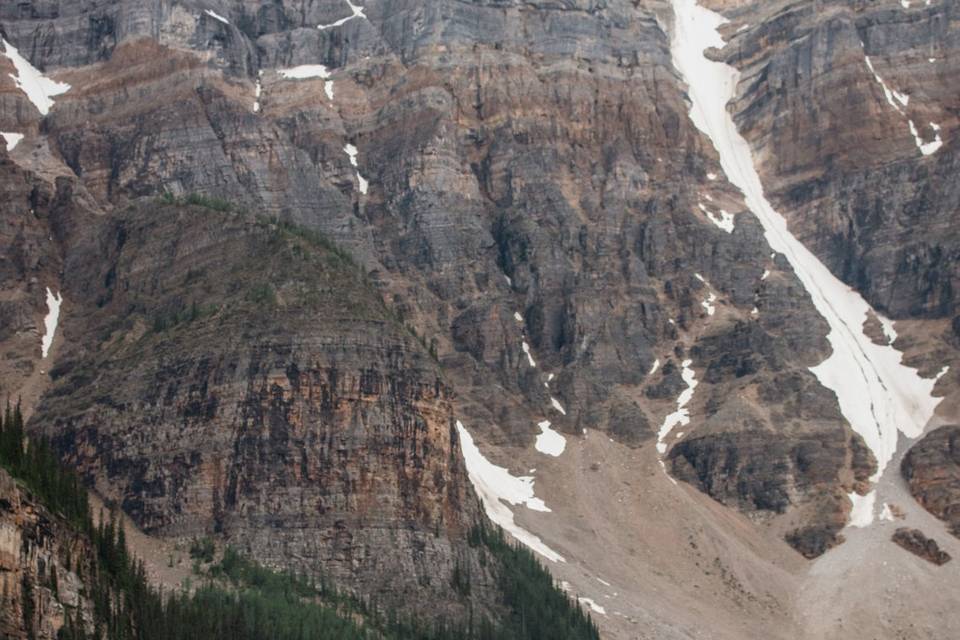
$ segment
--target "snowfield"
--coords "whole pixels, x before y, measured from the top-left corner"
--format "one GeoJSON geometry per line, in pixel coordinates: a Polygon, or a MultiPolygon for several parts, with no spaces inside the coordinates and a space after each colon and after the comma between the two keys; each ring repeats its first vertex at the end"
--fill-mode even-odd
{"type": "Polygon", "coordinates": [[[550,512],[543,501],[534,496],[534,479],[529,476],[518,477],[511,475],[507,469],[492,464],[481,453],[464,425],[458,420],[456,425],[469,478],[482,502],[487,516],[523,544],[552,562],[566,562],[562,556],[550,548],[538,537],[515,523],[513,513],[507,504],[518,505],[522,504],[535,511],[550,512]]]}
{"type": "MultiPolygon", "coordinates": [[[[825,266],[790,233],[785,220],[767,200],[747,142],[739,133],[726,107],[735,93],[739,73],[728,65],[708,60],[703,54],[704,48],[724,46],[718,27],[726,21],[722,16],[697,5],[696,0],[672,0],[676,21],[671,46],[674,63],[689,85],[690,115],[697,128],[709,137],[719,153],[721,165],[728,179],[744,193],[747,206],[762,223],[768,242],[775,251],[784,254],[830,327],[828,338],[833,352],[825,361],[811,369],[823,385],[835,392],[842,412],[854,430],[862,436],[878,461],[877,480],[896,450],[898,430],[910,439],[919,436],[940,400],[931,396],[936,379],[922,379],[916,370],[901,363],[902,354],[890,345],[876,345],[862,333],[862,324],[872,309],[860,295],[833,276],[825,266]]],[[[899,97],[891,91],[889,100],[896,108],[899,97]]]]}

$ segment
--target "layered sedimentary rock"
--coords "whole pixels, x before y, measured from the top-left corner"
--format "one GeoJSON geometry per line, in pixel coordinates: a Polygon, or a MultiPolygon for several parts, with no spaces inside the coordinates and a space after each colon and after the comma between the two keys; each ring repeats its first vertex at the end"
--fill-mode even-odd
{"type": "MultiPolygon", "coordinates": [[[[56,275],[70,301],[51,389],[32,427],[54,434],[65,457],[153,533],[175,537],[214,532],[273,565],[323,568],[364,594],[439,596],[456,561],[474,562],[462,543],[464,530],[477,515],[452,427],[455,412],[491,442],[530,444],[545,415],[566,435],[597,428],[635,447],[653,446],[659,426],[685,388],[682,362],[690,360],[699,383],[690,402],[691,425],[664,441],[667,469],[720,501],[769,523],[806,556],[835,545],[849,510],[848,492],[862,490],[874,467],[870,454],[841,417],[835,399],[807,369],[827,356],[826,326],[782,256],[771,255],[760,228],[720,170],[712,146],[690,123],[684,89],[669,58],[666,5],[650,2],[484,3],[372,1],[353,19],[345,2],[115,2],[0,7],[2,32],[37,68],[71,85],[44,119],[1,72],[0,130],[17,129],[27,136],[3,164],[10,176],[2,223],[10,228],[29,210],[57,212],[56,243],[23,248],[33,267],[9,271],[29,310],[17,335],[35,341],[46,280],[29,283],[37,273],[56,275]],[[244,215],[155,203],[160,194],[202,193],[235,203],[244,215]],[[318,230],[354,255],[355,266],[313,236],[318,230]]],[[[822,243],[796,214],[800,232],[827,262],[890,313],[949,314],[952,264],[896,238],[847,269],[836,257],[864,235],[822,243]],[[890,251],[914,266],[902,271],[906,299],[886,294],[890,251]]],[[[766,162],[829,163],[800,144],[787,153],[784,130],[763,138],[772,107],[744,93],[738,119],[766,162]]],[[[736,37],[758,42],[730,59],[745,67],[796,46],[791,20],[822,23],[809,4],[736,37]]],[[[767,171],[777,199],[811,198],[788,164],[781,179],[767,171]]],[[[838,176],[865,183],[877,176],[816,169],[825,186],[817,202],[837,202],[838,176]]],[[[945,146],[932,158],[903,161],[918,171],[949,156],[951,120],[942,117],[945,146]]],[[[951,237],[936,215],[924,242],[951,237]]],[[[877,92],[870,74],[850,89],[877,92]]],[[[856,28],[840,33],[856,54],[856,28]]],[[[840,26],[851,9],[830,5],[840,26]]]]}
{"type": "Polygon", "coordinates": [[[902,460],[901,470],[912,495],[923,507],[948,524],[952,533],[960,538],[960,427],[952,425],[939,428],[927,435],[909,450],[902,460]]]}
{"type": "Polygon", "coordinates": [[[5,470],[0,469],[0,593],[0,636],[14,640],[33,638],[40,640],[53,640],[65,622],[65,615],[92,617],[92,603],[88,600],[89,592],[81,577],[90,574],[91,566],[89,560],[94,554],[88,540],[39,504],[29,492],[18,485],[5,470]]]}
{"type": "Polygon", "coordinates": [[[769,195],[789,220],[792,229],[836,275],[861,292],[874,307],[894,318],[952,318],[957,315],[960,278],[960,236],[954,223],[960,202],[960,192],[954,179],[958,161],[957,127],[960,13],[953,2],[866,2],[838,0],[829,2],[738,2],[726,11],[731,20],[724,57],[743,72],[734,109],[738,124],[754,148],[769,195]]]}
{"type": "Polygon", "coordinates": [[[466,543],[466,533],[478,518],[477,503],[468,489],[453,421],[450,389],[424,346],[385,307],[350,256],[311,231],[206,207],[158,204],[132,208],[99,222],[67,259],[64,287],[74,293],[74,312],[64,328],[66,341],[52,374],[53,386],[38,409],[34,424],[107,499],[115,501],[148,533],[181,539],[216,534],[268,565],[321,573],[382,602],[399,602],[415,593],[435,595],[441,614],[450,598],[448,578],[456,566],[472,566],[478,573],[478,598],[484,598],[483,570],[466,543]]]}

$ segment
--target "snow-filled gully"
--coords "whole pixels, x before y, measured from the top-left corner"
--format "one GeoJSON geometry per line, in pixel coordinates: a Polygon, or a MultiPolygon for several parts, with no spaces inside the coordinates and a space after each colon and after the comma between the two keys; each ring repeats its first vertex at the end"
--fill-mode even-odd
{"type": "MultiPolygon", "coordinates": [[[[832,348],[832,355],[811,370],[822,384],[836,393],[841,411],[854,430],[861,435],[878,460],[878,470],[871,480],[876,481],[896,451],[898,430],[910,439],[920,436],[940,400],[931,396],[936,379],[926,379],[901,362],[902,354],[891,346],[874,344],[863,332],[862,325],[872,309],[860,295],[840,281],[801,243],[789,231],[785,220],[767,200],[747,142],[739,133],[726,106],[735,93],[740,72],[725,64],[708,60],[703,53],[706,48],[725,46],[717,28],[726,21],[721,15],[699,6],[695,0],[672,0],[675,17],[671,48],[674,64],[688,84],[691,103],[690,116],[696,127],[710,138],[719,153],[721,165],[730,181],[744,193],[747,206],[763,225],[766,239],[774,250],[784,254],[811,297],[816,308],[829,324],[828,340],[832,348]]],[[[856,506],[873,509],[873,500],[861,499],[856,506]]],[[[865,522],[867,517],[858,513],[857,520],[865,522]]]]}

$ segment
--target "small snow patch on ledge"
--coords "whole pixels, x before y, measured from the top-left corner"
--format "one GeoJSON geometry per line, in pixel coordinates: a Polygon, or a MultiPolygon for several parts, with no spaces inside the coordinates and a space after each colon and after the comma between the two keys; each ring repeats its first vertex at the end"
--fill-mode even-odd
{"type": "Polygon", "coordinates": [[[286,79],[298,79],[321,78],[325,79],[330,77],[330,73],[326,66],[321,64],[306,64],[284,69],[278,69],[277,72],[280,76],[286,79]]]}
{"type": "Polygon", "coordinates": [[[24,134],[12,132],[0,132],[0,136],[4,137],[6,144],[6,151],[12,151],[23,138],[24,134]]]}
{"type": "Polygon", "coordinates": [[[552,429],[550,420],[545,420],[538,423],[541,433],[536,437],[535,447],[539,452],[556,457],[559,457],[565,449],[566,442],[564,436],[552,429]]]}

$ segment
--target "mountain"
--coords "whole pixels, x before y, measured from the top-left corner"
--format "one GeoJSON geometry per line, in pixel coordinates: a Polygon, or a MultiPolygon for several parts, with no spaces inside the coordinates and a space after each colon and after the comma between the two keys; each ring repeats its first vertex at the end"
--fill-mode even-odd
{"type": "Polygon", "coordinates": [[[0,389],[23,405],[31,438],[45,439],[96,495],[126,513],[150,550],[207,538],[273,570],[328,577],[345,593],[430,621],[506,616],[496,577],[470,532],[491,521],[539,556],[559,586],[591,612],[604,638],[950,637],[960,628],[952,603],[960,585],[950,570],[907,553],[891,539],[898,528],[915,529],[952,557],[960,553],[954,530],[960,495],[951,484],[949,425],[960,423],[960,239],[955,228],[960,13],[951,1],[531,0],[299,0],[111,0],[9,3],[0,8],[0,128],[7,145],[0,153],[0,389]],[[470,576],[470,590],[452,588],[454,574],[470,576]]]}

